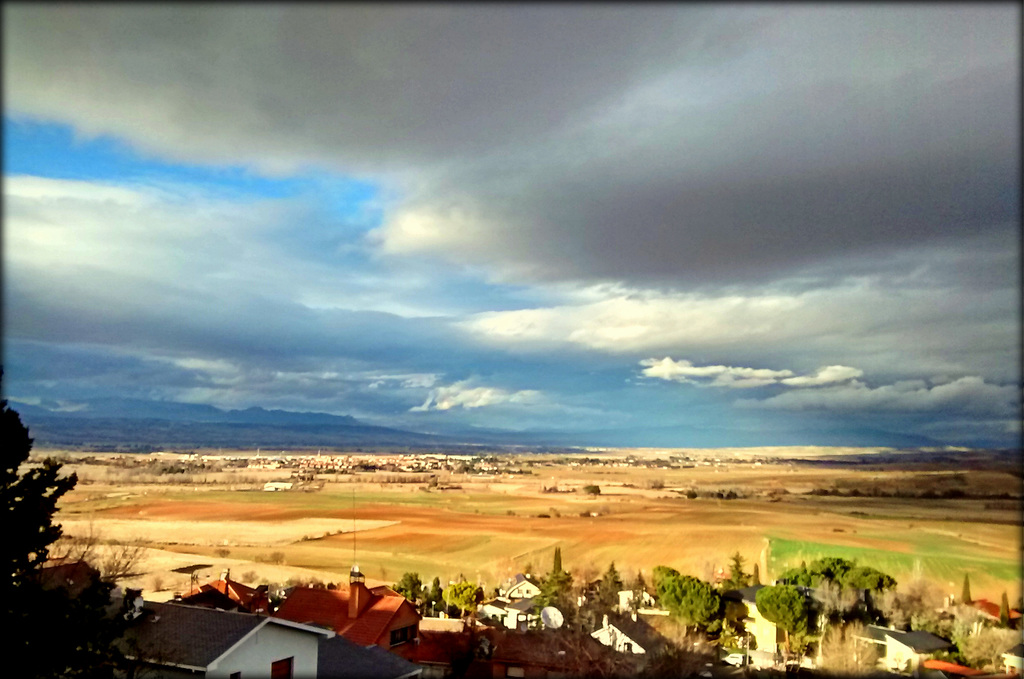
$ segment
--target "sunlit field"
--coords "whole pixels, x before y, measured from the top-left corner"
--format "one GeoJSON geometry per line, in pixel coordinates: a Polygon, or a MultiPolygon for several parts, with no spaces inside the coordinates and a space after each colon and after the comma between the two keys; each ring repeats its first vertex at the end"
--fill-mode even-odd
{"type": "Polygon", "coordinates": [[[517,571],[547,572],[554,547],[561,547],[564,564],[579,577],[594,578],[612,562],[630,579],[639,569],[647,578],[655,565],[665,564],[709,581],[737,550],[749,564],[757,563],[764,583],[788,568],[822,556],[839,556],[877,567],[900,580],[923,576],[948,593],[956,593],[966,573],[977,597],[1021,596],[1021,515],[1018,501],[1008,500],[825,496],[810,493],[817,488],[943,488],[951,484],[975,492],[1019,494],[1020,479],[998,470],[951,473],[933,470],[827,469],[809,466],[730,464],[682,469],[612,467],[588,468],[553,462],[529,475],[481,478],[450,473],[436,489],[421,483],[394,482],[396,476],[370,473],[318,476],[313,491],[262,492],[263,482],[282,477],[282,472],[222,472],[201,482],[118,483],[109,467],[93,468],[70,459],[68,465],[83,479],[63,503],[59,518],[69,535],[93,529],[106,541],[141,540],[154,551],[133,581],[154,596],[162,586],[168,596],[182,578],[169,570],[194,563],[209,564],[208,577],[230,567],[235,578],[257,581],[309,580],[342,581],[354,561],[372,581],[395,582],[407,571],[418,572],[424,580],[466,578],[479,581],[489,590],[517,571]],[[736,499],[687,498],[689,489],[734,491],[736,499]],[[601,494],[584,495],[582,486],[597,485],[601,494]]]}

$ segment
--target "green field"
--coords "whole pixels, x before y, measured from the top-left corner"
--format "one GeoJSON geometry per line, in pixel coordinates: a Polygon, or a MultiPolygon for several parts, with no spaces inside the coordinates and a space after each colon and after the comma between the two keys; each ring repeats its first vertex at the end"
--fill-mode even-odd
{"type": "Polygon", "coordinates": [[[771,536],[769,565],[772,573],[780,574],[789,568],[827,556],[843,558],[876,568],[895,577],[897,581],[908,580],[918,574],[937,583],[953,588],[949,593],[956,593],[966,573],[978,590],[991,588],[1007,582],[1020,582],[1022,575],[1021,562],[1008,559],[993,558],[975,545],[952,536],[919,535],[909,534],[900,541],[910,544],[910,552],[876,549],[829,543],[794,540],[771,536]]]}

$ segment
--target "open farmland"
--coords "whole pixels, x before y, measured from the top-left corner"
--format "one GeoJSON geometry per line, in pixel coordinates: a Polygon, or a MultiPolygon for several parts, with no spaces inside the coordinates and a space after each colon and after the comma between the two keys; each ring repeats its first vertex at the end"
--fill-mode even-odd
{"type": "Polygon", "coordinates": [[[626,576],[664,564],[709,580],[737,549],[749,564],[757,562],[764,580],[820,555],[842,556],[875,566],[902,580],[921,574],[949,593],[955,592],[967,573],[977,595],[997,599],[1004,589],[1012,599],[1020,596],[1021,560],[1020,478],[1004,470],[900,469],[880,466],[835,469],[797,463],[758,465],[740,461],[674,468],[578,465],[569,457],[521,456],[531,462],[533,474],[444,474],[436,487],[378,473],[317,476],[314,490],[268,493],[255,490],[275,475],[263,472],[243,484],[239,480],[253,471],[221,472],[190,483],[117,483],[109,466],[94,475],[87,464],[72,464],[85,481],[65,499],[60,516],[69,534],[93,526],[105,539],[142,538],[151,548],[210,565],[211,575],[225,567],[266,580],[292,570],[295,578],[343,579],[354,558],[370,579],[394,583],[405,571],[416,571],[427,581],[436,576],[445,582],[461,575],[491,588],[519,570],[548,571],[553,547],[561,547],[565,565],[579,576],[594,577],[612,561],[626,576]],[[900,488],[940,492],[954,487],[967,497],[926,499],[887,496],[900,488]],[[861,496],[819,494],[856,487],[861,496]],[[587,484],[600,487],[599,495],[581,492],[587,484]],[[270,560],[278,575],[263,573],[270,560]]]}

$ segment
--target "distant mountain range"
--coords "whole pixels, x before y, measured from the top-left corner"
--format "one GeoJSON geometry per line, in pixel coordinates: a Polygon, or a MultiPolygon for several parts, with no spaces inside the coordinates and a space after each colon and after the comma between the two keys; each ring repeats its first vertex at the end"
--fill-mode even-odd
{"type": "Polygon", "coordinates": [[[240,410],[224,410],[208,405],[110,398],[88,402],[88,407],[73,411],[55,411],[12,400],[9,405],[18,411],[36,443],[42,445],[90,448],[149,449],[216,447],[242,448],[367,446],[380,447],[428,447],[459,444],[456,439],[365,424],[352,417],[322,413],[269,410],[257,407],[240,410]]]}
{"type": "Polygon", "coordinates": [[[714,429],[644,428],[591,431],[512,431],[454,427],[440,432],[424,433],[366,424],[351,416],[312,412],[297,412],[254,407],[241,410],[225,410],[208,405],[120,398],[94,399],[75,411],[59,411],[12,400],[9,405],[18,411],[38,445],[91,449],[148,450],[221,447],[230,448],[425,448],[465,446],[503,448],[515,446],[568,449],[586,446],[613,447],[719,448],[725,439],[733,447],[793,446],[801,445],[908,448],[938,446],[947,443],[920,436],[884,431],[836,428],[821,424],[817,428],[797,431],[723,431],[714,429]]]}

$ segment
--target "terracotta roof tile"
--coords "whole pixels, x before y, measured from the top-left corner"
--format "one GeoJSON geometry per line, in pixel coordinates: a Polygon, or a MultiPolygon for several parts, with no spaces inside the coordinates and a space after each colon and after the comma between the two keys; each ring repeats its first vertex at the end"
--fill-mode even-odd
{"type": "Polygon", "coordinates": [[[380,595],[371,590],[368,603],[357,619],[351,619],[348,614],[349,591],[306,588],[296,587],[273,616],[297,622],[322,625],[330,628],[351,641],[361,645],[372,645],[380,642],[400,608],[408,602],[404,597],[387,588],[374,588],[380,595]]]}

